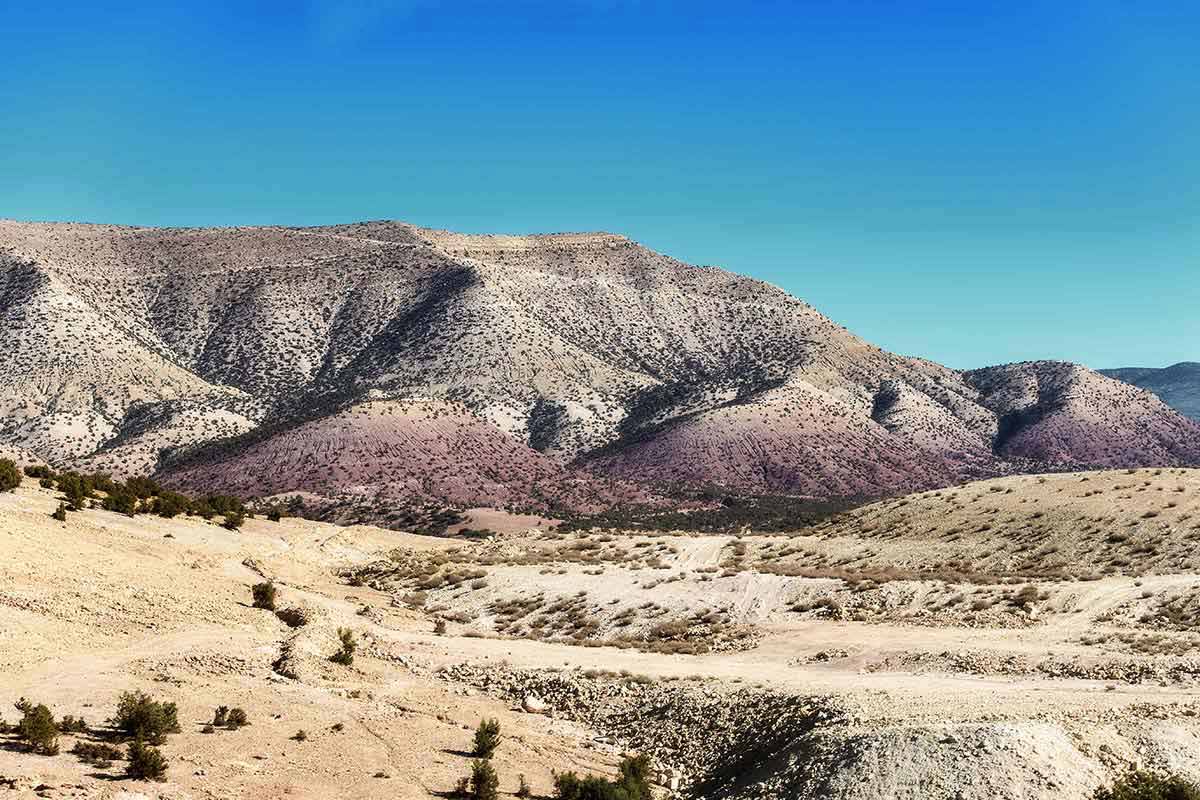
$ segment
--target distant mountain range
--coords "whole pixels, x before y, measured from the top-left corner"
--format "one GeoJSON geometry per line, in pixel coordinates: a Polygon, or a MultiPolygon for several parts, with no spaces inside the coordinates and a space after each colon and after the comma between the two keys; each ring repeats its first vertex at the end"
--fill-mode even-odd
{"type": "Polygon", "coordinates": [[[0,448],[60,465],[124,475],[150,472],[179,487],[229,490],[251,495],[305,492],[317,499],[390,505],[418,502],[584,511],[659,499],[680,487],[714,485],[725,491],[841,497],[884,495],[1005,473],[1083,467],[1200,464],[1200,426],[1147,392],[1072,363],[1030,362],[963,372],[879,349],[772,285],[711,267],[692,267],[609,233],[475,237],[388,221],[310,228],[173,229],[0,222],[0,448]]]}
{"type": "Polygon", "coordinates": [[[1151,391],[1166,403],[1194,420],[1200,420],[1200,362],[1182,362],[1165,368],[1151,368],[1133,367],[1099,370],[1103,374],[1151,391]]]}

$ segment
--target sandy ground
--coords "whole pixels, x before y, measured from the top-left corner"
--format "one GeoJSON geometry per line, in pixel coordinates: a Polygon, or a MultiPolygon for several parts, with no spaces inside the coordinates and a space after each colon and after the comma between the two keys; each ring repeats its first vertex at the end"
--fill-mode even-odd
{"type": "MultiPolygon", "coordinates": [[[[794,601],[825,591],[847,593],[841,580],[720,569],[736,540],[730,537],[631,537],[606,543],[613,558],[522,565],[500,555],[569,545],[580,537],[548,538],[544,530],[478,543],[414,536],[368,527],[339,528],[307,520],[249,520],[239,533],[196,519],[129,518],[94,509],[54,522],[55,495],[28,484],[0,498],[0,696],[4,709],[23,696],[100,725],[123,691],[138,689],[179,704],[183,729],[163,747],[172,765],[165,785],[118,781],[119,767],[99,772],[68,753],[74,737],[64,736],[61,756],[33,756],[0,736],[0,777],[14,781],[15,797],[420,798],[447,792],[467,769],[471,729],[484,716],[498,716],[507,735],[496,761],[506,791],[514,791],[519,772],[540,792],[549,792],[552,770],[610,771],[620,752],[572,721],[523,713],[512,704],[438,678],[438,668],[465,662],[517,667],[621,671],[661,679],[702,676],[730,686],[760,686],[800,695],[832,695],[845,699],[876,747],[916,725],[946,730],[978,726],[1046,724],[1046,734],[1020,734],[1041,747],[1079,747],[1078,785],[1094,785],[1099,769],[1087,730],[1159,716],[1173,722],[1143,737],[1170,736],[1193,742],[1200,687],[1190,673],[1171,680],[1120,680],[1077,673],[1057,678],[1039,671],[974,668],[971,664],[1068,659],[1097,666],[1126,655],[1086,637],[1130,633],[1127,608],[1200,588],[1200,576],[1170,574],[1049,583],[1032,614],[1003,612],[1022,624],[968,624],[968,617],[913,614],[959,589],[925,581],[894,589],[908,606],[861,621],[790,611],[794,601]],[[552,598],[584,594],[593,612],[639,606],[650,597],[666,614],[718,607],[756,634],[752,649],[681,655],[489,635],[496,601],[540,593],[552,598]],[[412,587],[383,580],[352,587],[345,577],[356,568],[394,564],[397,558],[456,558],[484,565],[486,586],[433,589],[423,611],[401,601],[412,587]],[[268,612],[250,607],[250,587],[266,576],[279,585],[279,605],[308,608],[312,622],[293,631],[268,612]],[[253,724],[239,731],[200,732],[216,705],[243,706],[253,724]],[[353,667],[331,664],[338,626],[354,629],[361,645],[353,667]],[[434,608],[475,615],[434,636],[434,608]],[[653,549],[658,568],[632,562],[622,553],[653,549]],[[286,653],[289,669],[274,668],[286,653]]],[[[1128,731],[1113,746],[1128,763],[1144,757],[1128,731]]],[[[1136,653],[1127,657],[1165,664],[1162,657],[1136,653]]]]}

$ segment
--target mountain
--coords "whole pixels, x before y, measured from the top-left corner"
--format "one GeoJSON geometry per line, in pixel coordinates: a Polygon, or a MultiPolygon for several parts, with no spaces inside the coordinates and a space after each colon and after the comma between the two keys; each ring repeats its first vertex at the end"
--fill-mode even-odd
{"type": "Polygon", "coordinates": [[[153,472],[174,485],[262,494],[302,491],[328,497],[584,510],[620,502],[647,502],[676,484],[717,484],[737,491],[825,496],[882,495],[1014,472],[1085,467],[1200,464],[1200,428],[1148,393],[1073,364],[1037,362],[962,372],[880,350],[776,287],[712,267],[694,267],[606,233],[511,236],[464,235],[388,221],[308,228],[162,229],[97,225],[0,222],[0,446],[28,451],[55,464],[125,474],[153,472]]]}
{"type": "Polygon", "coordinates": [[[1163,401],[1191,419],[1200,420],[1200,362],[1182,362],[1165,368],[1146,368],[1134,367],[1100,370],[1105,375],[1150,391],[1160,397],[1163,401]]]}

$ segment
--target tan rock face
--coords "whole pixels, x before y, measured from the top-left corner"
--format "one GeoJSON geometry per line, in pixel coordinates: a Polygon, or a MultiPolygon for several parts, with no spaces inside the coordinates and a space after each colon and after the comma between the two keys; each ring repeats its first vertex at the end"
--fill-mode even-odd
{"type": "Polygon", "coordinates": [[[406,494],[459,504],[586,508],[638,497],[637,487],[669,481],[721,483],[743,491],[843,495],[875,495],[940,486],[965,478],[1052,467],[1200,464],[1200,429],[1149,394],[1073,365],[1043,362],[963,372],[881,351],[775,287],[710,267],[692,267],[611,234],[470,236],[388,222],[309,228],[148,229],[89,225],[0,222],[0,442],[62,465],[126,475],[159,470],[213,487],[238,488],[245,465],[283,458],[278,489],[361,493],[406,486],[406,494]],[[386,401],[408,408],[347,431],[349,408],[386,401]],[[251,438],[180,461],[180,452],[252,432],[251,438]],[[352,462],[331,452],[343,444],[356,454],[352,462]],[[420,412],[421,403],[445,404],[446,412],[420,412]]]}

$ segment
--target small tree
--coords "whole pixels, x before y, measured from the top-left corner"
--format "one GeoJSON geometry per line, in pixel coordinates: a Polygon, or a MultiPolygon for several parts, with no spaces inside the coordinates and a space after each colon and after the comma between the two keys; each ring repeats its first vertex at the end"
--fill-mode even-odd
{"type": "Polygon", "coordinates": [[[109,494],[100,502],[103,509],[123,514],[130,516],[134,516],[137,510],[138,500],[133,494],[121,490],[117,490],[109,494]]]}
{"type": "Polygon", "coordinates": [[[57,483],[58,489],[64,493],[70,511],[78,511],[86,508],[86,500],[93,496],[92,484],[83,476],[73,472],[64,472],[58,476],[57,483]]]}
{"type": "Polygon", "coordinates": [[[357,647],[356,639],[352,630],[345,628],[338,628],[338,635],[340,642],[340,650],[332,656],[330,660],[336,663],[348,666],[352,665],[357,647]]]}
{"type": "Polygon", "coordinates": [[[42,704],[34,705],[22,697],[14,707],[23,714],[17,725],[16,731],[18,738],[26,743],[31,751],[45,755],[57,755],[59,751],[58,740],[59,730],[48,707],[42,704]]]}
{"type": "Polygon", "coordinates": [[[245,519],[245,514],[240,511],[231,511],[225,515],[223,526],[226,530],[236,531],[240,529],[244,523],[245,519]]]}
{"type": "Polygon", "coordinates": [[[1110,788],[1100,787],[1094,794],[1095,800],[1200,800],[1200,787],[1178,775],[1160,775],[1143,771],[1135,771],[1117,780],[1110,788]]]}
{"type": "Polygon", "coordinates": [[[274,611],[276,608],[275,602],[276,596],[276,589],[271,581],[256,584],[252,587],[253,603],[253,607],[263,609],[274,611]]]}
{"type": "Polygon", "coordinates": [[[137,738],[129,744],[127,756],[128,760],[126,771],[131,778],[143,780],[164,781],[168,765],[166,759],[158,749],[146,745],[141,738],[137,738]]]}
{"type": "Polygon", "coordinates": [[[651,800],[652,796],[649,780],[650,762],[646,755],[623,758],[619,765],[619,777],[615,782],[598,776],[588,776],[580,778],[574,771],[555,775],[555,800],[651,800]]]}
{"type": "Polygon", "coordinates": [[[9,459],[0,459],[0,492],[7,492],[15,489],[22,483],[22,475],[13,461],[9,459]]]}
{"type": "Polygon", "coordinates": [[[469,797],[473,800],[497,800],[499,783],[498,775],[489,761],[478,759],[472,762],[469,797]]]}
{"type": "Polygon", "coordinates": [[[154,512],[163,518],[172,518],[186,512],[190,506],[190,502],[188,498],[178,493],[163,491],[154,500],[154,512]]]}
{"type": "Polygon", "coordinates": [[[500,725],[498,719],[482,719],[475,732],[473,755],[481,759],[490,759],[501,742],[500,725]]]}
{"type": "Polygon", "coordinates": [[[56,510],[52,515],[53,519],[62,522],[66,522],[67,511],[67,507],[64,502],[60,502],[56,510]]]}
{"type": "Polygon", "coordinates": [[[152,745],[162,745],[168,734],[180,732],[176,704],[153,701],[147,694],[140,692],[128,692],[122,694],[119,700],[117,712],[109,721],[110,725],[129,737],[142,740],[152,745]]]}

